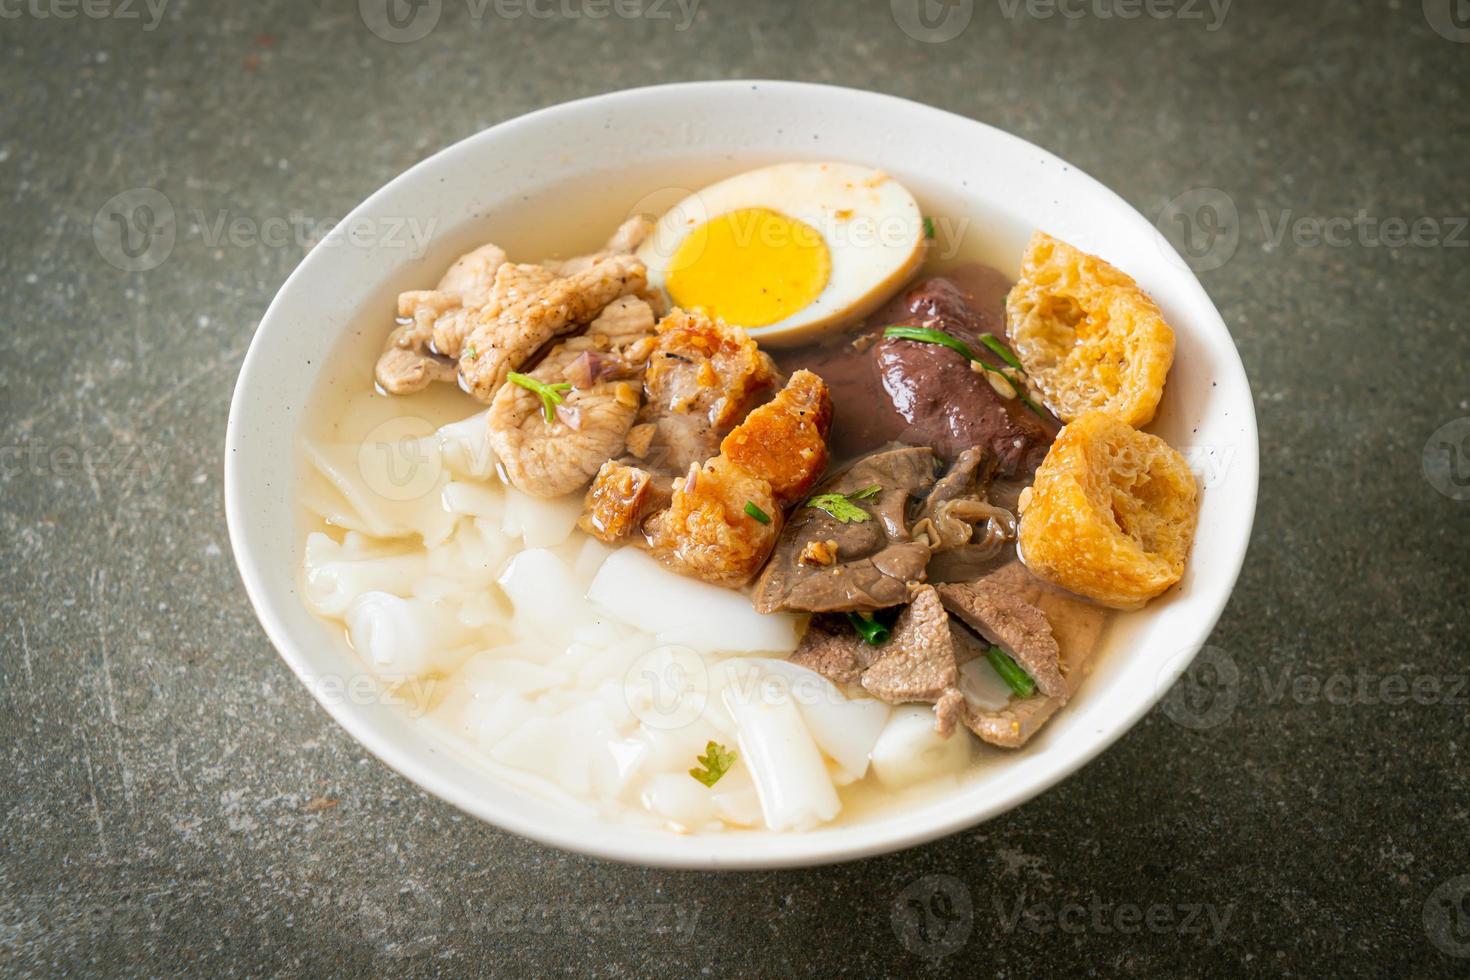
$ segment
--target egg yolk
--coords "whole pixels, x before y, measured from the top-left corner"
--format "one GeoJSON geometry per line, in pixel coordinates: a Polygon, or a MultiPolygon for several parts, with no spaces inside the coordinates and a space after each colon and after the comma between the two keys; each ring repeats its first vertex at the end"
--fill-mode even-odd
{"type": "Polygon", "coordinates": [[[831,258],[826,242],[816,228],[767,208],[749,208],[726,213],[702,224],[688,234],[673,255],[665,285],[673,302],[684,309],[702,308],[706,313],[744,327],[762,327],[782,320],[812,303],[827,285],[831,271],[831,258]]]}

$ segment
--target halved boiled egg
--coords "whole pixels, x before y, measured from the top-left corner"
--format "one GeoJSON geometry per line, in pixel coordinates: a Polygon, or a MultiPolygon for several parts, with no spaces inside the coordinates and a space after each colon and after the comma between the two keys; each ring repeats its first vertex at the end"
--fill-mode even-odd
{"type": "Polygon", "coordinates": [[[652,284],[663,289],[675,306],[700,310],[745,328],[757,341],[791,343],[809,340],[825,329],[852,324],[880,306],[913,276],[925,256],[924,220],[915,199],[901,183],[882,172],[847,163],[783,163],[736,175],[690,195],[659,219],[654,231],[638,250],[652,284]]]}

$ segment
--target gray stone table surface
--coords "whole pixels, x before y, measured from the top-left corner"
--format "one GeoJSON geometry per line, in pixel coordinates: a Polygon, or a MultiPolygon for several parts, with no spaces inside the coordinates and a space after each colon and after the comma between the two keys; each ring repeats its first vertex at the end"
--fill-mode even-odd
{"type": "Polygon", "coordinates": [[[490,973],[502,975],[1112,975],[1466,975],[1470,960],[1470,779],[1466,775],[1470,605],[1470,441],[1470,394],[1470,233],[1470,43],[1451,1],[1043,0],[763,2],[424,0],[435,29],[413,43],[391,43],[365,27],[385,1],[208,3],[198,0],[0,0],[0,756],[0,969],[7,973],[490,973]],[[1205,284],[1230,326],[1252,381],[1262,436],[1260,505],[1245,571],[1185,699],[1155,710],[1095,762],[1031,803],[975,829],[899,854],[822,869],[724,875],[652,871],[586,859],[503,834],[418,791],[345,736],[286,670],[255,621],[230,558],[220,493],[225,415],[238,365],[267,303],[304,253],[300,242],[219,236],[217,220],[333,219],[428,153],[524,111],[607,90],[677,79],[785,77],[865,87],[929,102],[1030,138],[1091,172],[1152,218],[1180,196],[1205,284]],[[93,241],[94,219],[118,193],[154,187],[180,217],[172,254],[146,272],[118,269],[93,241]]]}

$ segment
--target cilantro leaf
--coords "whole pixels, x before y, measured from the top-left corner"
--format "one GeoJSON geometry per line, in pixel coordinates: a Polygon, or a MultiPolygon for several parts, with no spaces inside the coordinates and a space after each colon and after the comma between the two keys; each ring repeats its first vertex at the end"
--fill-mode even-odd
{"type": "Polygon", "coordinates": [[[713,787],[729,770],[738,759],[737,753],[714,741],[708,741],[704,755],[696,756],[701,768],[691,768],[688,773],[695,779],[708,787],[713,787]]]}
{"type": "Polygon", "coordinates": [[[848,494],[830,493],[815,496],[806,501],[806,506],[812,507],[822,510],[841,523],[860,523],[871,520],[871,516],[855,502],[868,499],[877,495],[882,489],[880,485],[872,485],[848,494]]]}

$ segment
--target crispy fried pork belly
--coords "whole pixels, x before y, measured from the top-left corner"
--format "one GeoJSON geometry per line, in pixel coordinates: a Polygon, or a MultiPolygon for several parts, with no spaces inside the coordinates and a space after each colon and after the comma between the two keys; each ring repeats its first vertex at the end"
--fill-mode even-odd
{"type": "Polygon", "coordinates": [[[579,524],[586,532],[608,544],[617,544],[631,538],[639,541],[643,522],[649,515],[668,508],[672,499],[672,481],[635,466],[615,460],[608,460],[599,470],[588,492],[579,524]]]}
{"type": "Polygon", "coordinates": [[[652,465],[674,474],[685,473],[691,464],[701,463],[719,451],[721,437],[736,423],[759,395],[780,380],[774,364],[741,329],[705,316],[676,309],[657,324],[658,342],[650,358],[645,383],[647,402],[638,421],[654,427],[645,459],[652,465]]]}
{"type": "Polygon", "coordinates": [[[747,471],[761,475],[769,481],[777,498],[787,503],[804,497],[824,471],[829,459],[826,438],[832,422],[832,405],[826,383],[810,371],[798,370],[773,400],[751,412],[721,443],[721,453],[747,471]]]}
{"type": "Polygon", "coordinates": [[[675,481],[671,506],[647,520],[650,551],[655,557],[680,573],[728,587],[739,587],[749,580],[766,560],[780,530],[783,514],[767,480],[748,472],[723,456],[718,456],[701,466],[693,464],[687,477],[675,481]],[[764,523],[747,511],[750,504],[768,517],[764,523]]]}
{"type": "Polygon", "coordinates": [[[655,556],[682,573],[731,588],[745,584],[764,564],[778,537],[784,517],[783,505],[791,490],[810,487],[826,464],[825,439],[830,423],[830,398],[820,377],[800,370],[772,402],[750,414],[724,441],[736,451],[722,452],[702,466],[692,463],[687,477],[675,481],[670,507],[648,519],[649,546],[655,556]],[[786,454],[779,453],[778,438],[790,439],[786,454]]]}

